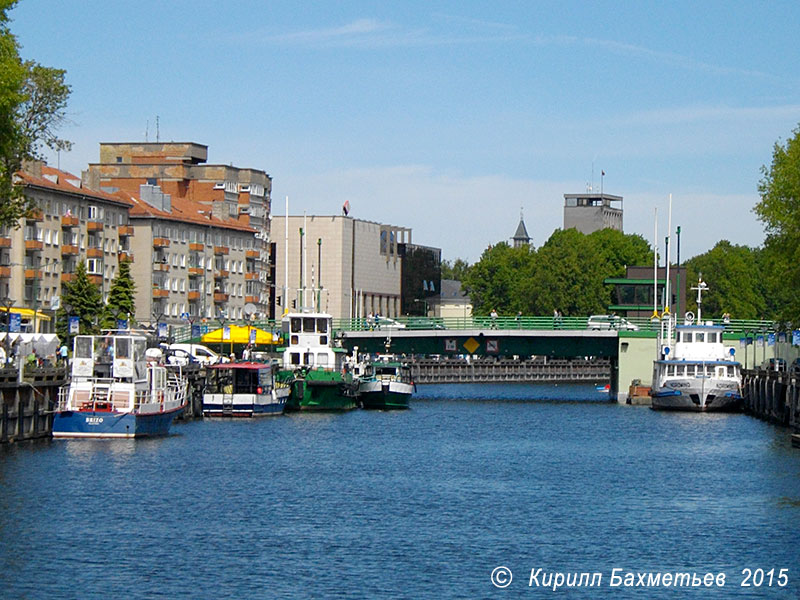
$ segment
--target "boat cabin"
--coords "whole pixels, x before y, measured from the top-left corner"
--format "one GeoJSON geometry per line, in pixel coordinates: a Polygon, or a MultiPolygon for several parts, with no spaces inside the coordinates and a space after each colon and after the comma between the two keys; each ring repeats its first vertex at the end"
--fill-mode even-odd
{"type": "Polygon", "coordinates": [[[733,360],[733,356],[725,350],[723,343],[723,326],[692,324],[694,325],[678,325],[675,329],[675,341],[674,356],[670,357],[674,360],[733,360]]]}
{"type": "Polygon", "coordinates": [[[282,330],[283,338],[288,342],[283,354],[283,366],[287,369],[293,369],[301,367],[319,368],[327,370],[341,370],[343,364],[345,351],[341,349],[334,349],[332,343],[332,317],[324,313],[289,313],[282,319],[282,330]]]}
{"type": "Polygon", "coordinates": [[[270,394],[273,386],[273,365],[265,363],[245,362],[243,363],[224,363],[208,367],[208,377],[206,389],[206,393],[215,394],[248,394],[263,395],[270,394]]]}
{"type": "Polygon", "coordinates": [[[79,335],[75,337],[73,347],[72,378],[84,378],[101,377],[136,381],[145,380],[147,376],[146,352],[147,342],[146,337],[139,335],[110,334],[97,336],[85,335],[79,335]]]}

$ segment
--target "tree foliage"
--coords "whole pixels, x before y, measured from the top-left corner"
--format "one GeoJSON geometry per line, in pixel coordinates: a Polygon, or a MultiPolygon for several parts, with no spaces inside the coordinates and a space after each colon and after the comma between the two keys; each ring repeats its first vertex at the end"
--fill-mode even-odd
{"type": "Polygon", "coordinates": [[[441,265],[442,273],[442,279],[447,279],[461,281],[463,280],[470,266],[466,261],[458,257],[453,263],[447,260],[443,260],[441,265]]]}
{"type": "Polygon", "coordinates": [[[119,262],[119,270],[116,277],[112,282],[109,292],[108,301],[103,310],[101,325],[103,329],[111,329],[116,328],[117,319],[128,319],[135,314],[135,284],[130,273],[130,261],[125,260],[119,262]]]}
{"type": "Polygon", "coordinates": [[[69,282],[62,282],[61,308],[56,312],[56,331],[63,340],[68,332],[68,316],[79,316],[81,334],[97,334],[101,330],[98,323],[103,311],[102,296],[99,287],[90,281],[84,263],[79,261],[76,268],[74,279],[69,282]]]}
{"type": "Polygon", "coordinates": [[[487,314],[494,308],[501,314],[515,314],[519,311],[525,314],[548,315],[557,310],[566,315],[585,315],[606,311],[611,302],[611,287],[604,284],[604,278],[624,276],[626,265],[652,263],[652,253],[647,242],[639,235],[626,235],[619,231],[604,230],[585,235],[573,229],[555,231],[538,251],[529,246],[512,248],[504,242],[486,250],[478,262],[472,265],[462,281],[470,295],[476,314],[487,314]]]}
{"type": "Polygon", "coordinates": [[[24,161],[41,158],[41,151],[45,146],[55,150],[68,150],[71,143],[57,137],[55,133],[65,119],[67,102],[71,89],[65,82],[65,71],[42,66],[32,61],[21,61],[17,40],[8,27],[9,20],[8,13],[15,4],[16,0],[0,0],[0,225],[15,225],[32,207],[23,195],[21,186],[15,184],[14,174],[21,169],[24,161]]]}
{"type": "MultiPolygon", "coordinates": [[[[696,285],[701,274],[709,288],[702,298],[704,314],[719,318],[726,312],[736,319],[751,319],[762,318],[770,314],[774,307],[769,307],[766,300],[769,296],[769,284],[763,275],[764,251],[744,246],[734,245],[726,240],[722,240],[706,253],[694,257],[686,261],[687,275],[687,287],[691,288],[696,285]]],[[[695,291],[687,290],[687,310],[697,311],[695,291]]]]}
{"type": "MultiPolygon", "coordinates": [[[[767,237],[766,243],[767,253],[772,276],[778,278],[782,285],[791,290],[800,289],[800,126],[793,131],[793,136],[784,144],[776,143],[773,150],[772,164],[769,168],[762,166],[762,176],[758,188],[761,198],[754,209],[759,218],[765,225],[767,237]]],[[[777,311],[781,319],[796,324],[800,323],[800,297],[796,293],[784,294],[779,291],[782,302],[777,311]]]]}

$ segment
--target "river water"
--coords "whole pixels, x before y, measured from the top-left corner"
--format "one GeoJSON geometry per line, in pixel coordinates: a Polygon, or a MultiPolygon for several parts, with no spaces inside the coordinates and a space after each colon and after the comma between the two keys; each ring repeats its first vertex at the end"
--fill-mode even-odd
{"type": "Polygon", "coordinates": [[[800,450],[790,448],[788,431],[743,415],[703,415],[653,412],[647,408],[613,405],[593,385],[421,385],[409,411],[299,414],[248,421],[198,421],[176,424],[170,437],[150,440],[40,441],[0,447],[0,598],[428,598],[575,597],[800,597],[800,450]],[[698,589],[612,586],[612,574],[725,573],[725,586],[698,589]],[[554,591],[543,584],[557,573],[601,573],[600,585],[554,591]],[[772,586],[742,587],[744,569],[773,571],[772,586]]]}

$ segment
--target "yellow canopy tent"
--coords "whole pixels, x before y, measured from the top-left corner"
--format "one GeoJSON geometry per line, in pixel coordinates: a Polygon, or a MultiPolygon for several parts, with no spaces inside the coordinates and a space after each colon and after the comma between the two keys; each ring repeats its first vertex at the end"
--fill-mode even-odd
{"type": "Polygon", "coordinates": [[[277,343],[280,338],[270,333],[258,328],[238,325],[229,325],[230,335],[229,339],[224,337],[224,328],[220,328],[209,332],[202,336],[201,342],[206,343],[216,343],[245,344],[250,343],[251,330],[255,332],[255,345],[264,345],[277,343]]]}

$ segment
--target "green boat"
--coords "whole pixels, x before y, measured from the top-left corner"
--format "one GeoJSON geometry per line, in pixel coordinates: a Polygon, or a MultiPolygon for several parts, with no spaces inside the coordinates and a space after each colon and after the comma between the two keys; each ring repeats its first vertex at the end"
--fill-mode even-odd
{"type": "Polygon", "coordinates": [[[358,391],[359,401],[364,409],[405,409],[409,407],[409,400],[414,390],[414,385],[411,379],[409,366],[385,357],[384,359],[367,364],[358,380],[358,391]]]}
{"type": "Polygon", "coordinates": [[[288,343],[283,352],[283,367],[278,374],[278,380],[289,385],[291,391],[285,407],[285,411],[342,411],[357,408],[356,385],[348,371],[344,368],[346,353],[344,349],[332,347],[332,317],[326,313],[308,313],[289,313],[282,320],[283,337],[288,343]]]}

